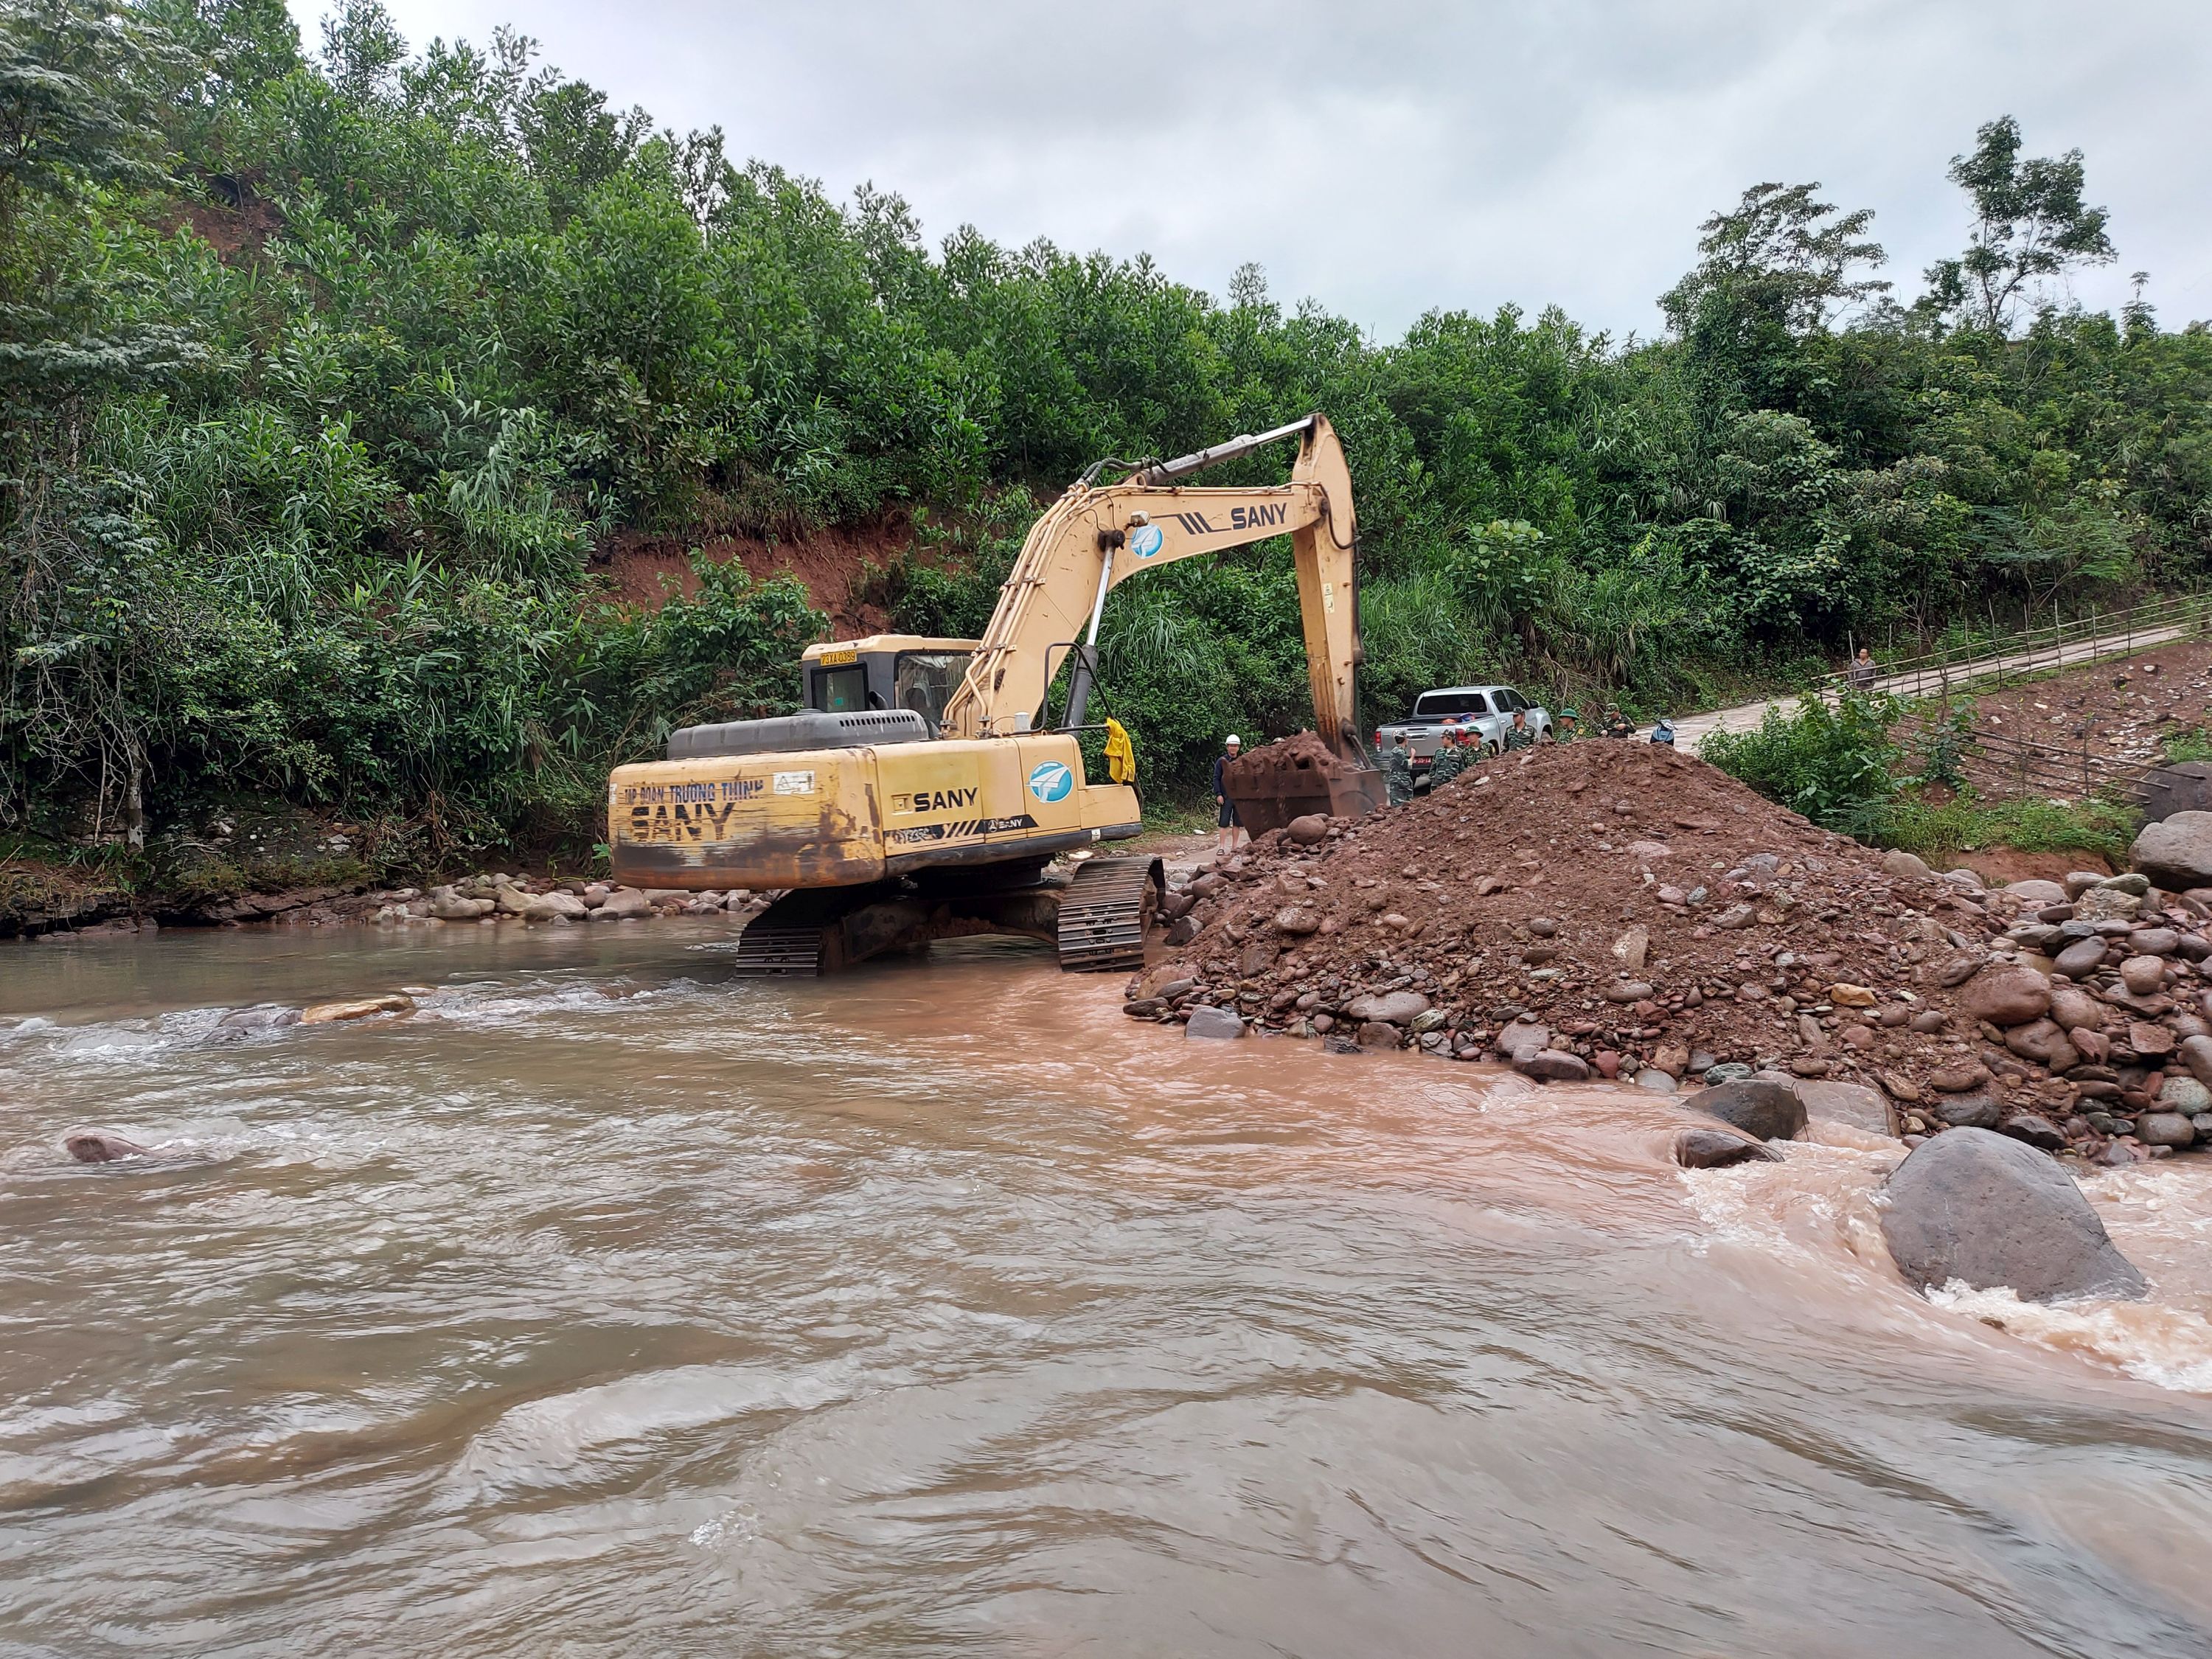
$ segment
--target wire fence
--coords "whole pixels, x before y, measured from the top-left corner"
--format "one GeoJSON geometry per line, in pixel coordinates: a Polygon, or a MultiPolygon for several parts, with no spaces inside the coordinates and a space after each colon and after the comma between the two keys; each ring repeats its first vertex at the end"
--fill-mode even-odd
{"type": "MultiPolygon", "coordinates": [[[[2101,611],[2094,607],[2069,619],[2057,616],[2050,624],[2027,627],[2011,635],[1983,637],[1905,657],[1889,656],[1875,663],[1870,689],[1908,698],[1942,697],[1953,691],[2031,678],[2062,668],[2077,666],[2212,632],[2212,593],[2200,592],[2156,599],[2117,611],[2101,611]]],[[[1832,697],[1863,682],[1850,668],[1824,678],[1823,690],[1832,697]]]]}

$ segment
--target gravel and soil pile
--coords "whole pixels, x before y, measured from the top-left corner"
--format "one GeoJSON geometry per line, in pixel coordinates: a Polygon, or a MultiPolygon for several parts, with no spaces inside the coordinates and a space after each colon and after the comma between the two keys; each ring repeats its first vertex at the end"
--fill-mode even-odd
{"type": "Polygon", "coordinates": [[[1224,769],[1226,783],[1237,793],[1290,795],[1326,792],[1327,781],[1347,775],[1351,770],[1313,732],[1306,731],[1246,751],[1224,769]]]}
{"type": "Polygon", "coordinates": [[[1504,1060],[1547,1081],[1619,1077],[1663,1092],[1764,1069],[1817,1086],[1857,1088],[1911,1136],[1960,1124],[1997,1128],[2049,1150],[2122,1158],[2188,1143],[2164,1117],[2188,1130],[2203,1085],[2172,1056],[2199,1037],[2212,1081],[2212,1027],[2203,1017],[2205,896],[2152,894],[2143,877],[2077,877],[2079,902],[2047,881],[1988,892],[1969,872],[1936,876],[1911,854],[1885,854],[1819,829],[1686,754],[1649,745],[1590,739],[1489,760],[1413,805],[1356,820],[1300,819],[1169,898],[1170,956],[1131,982],[1131,1014],[1225,1027],[1225,1017],[1345,1048],[1414,1046],[1443,1059],[1504,1060]]]}

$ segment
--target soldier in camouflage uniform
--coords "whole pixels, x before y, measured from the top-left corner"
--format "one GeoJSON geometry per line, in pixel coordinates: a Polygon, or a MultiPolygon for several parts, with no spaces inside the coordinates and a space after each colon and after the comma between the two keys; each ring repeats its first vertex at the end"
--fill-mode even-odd
{"type": "Polygon", "coordinates": [[[1562,744],[1576,741],[1583,735],[1579,728],[1577,711],[1571,707],[1562,709],[1550,734],[1552,740],[1562,744]]]}
{"type": "Polygon", "coordinates": [[[1403,732],[1395,735],[1392,747],[1383,757],[1388,803],[1393,807],[1408,805],[1413,794],[1413,776],[1411,754],[1403,732]]]}
{"type": "Polygon", "coordinates": [[[1501,747],[1505,753],[1532,747],[1536,744],[1536,734],[1527,724],[1525,711],[1515,710],[1511,725],[1502,732],[1501,747]]]}
{"type": "Polygon", "coordinates": [[[1448,724],[1443,732],[1440,749],[1432,762],[1429,775],[1431,793],[1457,776],[1472,763],[1474,757],[1465,740],[1467,732],[1456,724],[1448,724]]]}

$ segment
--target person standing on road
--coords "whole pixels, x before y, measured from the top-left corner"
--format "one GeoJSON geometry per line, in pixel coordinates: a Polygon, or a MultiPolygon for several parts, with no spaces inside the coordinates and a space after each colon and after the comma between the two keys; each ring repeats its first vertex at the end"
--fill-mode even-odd
{"type": "Polygon", "coordinates": [[[1508,753],[1533,747],[1537,741],[1536,733],[1528,726],[1525,710],[1516,709],[1513,713],[1512,724],[1501,733],[1501,750],[1508,753]]]}
{"type": "Polygon", "coordinates": [[[1218,757],[1213,766],[1212,781],[1218,811],[1217,860],[1225,859],[1235,851],[1240,836],[1249,842],[1249,835],[1243,832],[1237,809],[1226,793],[1225,768],[1241,754],[1241,738],[1233,732],[1227,736],[1223,754],[1218,757]]]}
{"type": "Polygon", "coordinates": [[[1851,691],[1863,695],[1873,691],[1879,677],[1879,670],[1873,659],[1869,647],[1862,646],[1847,670],[1847,683],[1851,691]]]}
{"type": "Polygon", "coordinates": [[[1407,745],[1407,735],[1401,731],[1395,735],[1392,746],[1385,757],[1385,781],[1388,802],[1391,806],[1402,806],[1409,804],[1413,793],[1413,776],[1411,754],[1407,745]]]}
{"type": "Polygon", "coordinates": [[[1547,732],[1543,740],[1565,744],[1577,740],[1582,735],[1578,725],[1578,714],[1572,707],[1562,708],[1554,724],[1547,732]]]}

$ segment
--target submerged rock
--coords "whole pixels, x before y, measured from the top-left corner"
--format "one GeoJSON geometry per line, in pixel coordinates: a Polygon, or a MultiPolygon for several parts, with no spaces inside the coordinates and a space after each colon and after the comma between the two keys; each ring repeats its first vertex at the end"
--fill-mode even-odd
{"type": "Polygon", "coordinates": [[[350,1021],[385,1013],[404,1013],[412,1012],[416,1006],[412,998],[397,993],[376,997],[327,1002],[311,1006],[300,1012],[298,1023],[308,1024],[350,1021]]]}
{"type": "Polygon", "coordinates": [[[1923,1291],[1958,1281],[1977,1289],[2009,1288],[2026,1301],[2052,1302],[2089,1297],[2141,1297],[2148,1288],[2141,1274],[2113,1245],[2094,1211],[2061,1164],[2027,1144],[1985,1129],[1957,1128],[1933,1138],[1912,1151],[1886,1183],[1881,1223],[1890,1252],[1907,1281],[1923,1291]]]}
{"type": "Polygon", "coordinates": [[[1691,1127],[1678,1133],[1672,1151],[1675,1162],[1686,1169],[1708,1169],[1726,1167],[1747,1161],[1781,1161],[1780,1155],[1762,1143],[1725,1128],[1691,1127]]]}
{"type": "Polygon", "coordinates": [[[1186,1039],[1236,1039],[1243,1036],[1244,1022],[1236,1012],[1225,1008],[1206,1006],[1192,1008],[1185,1030],[1186,1039]]]}
{"type": "Polygon", "coordinates": [[[127,1158],[147,1156],[151,1150],[116,1133],[100,1129],[81,1128],[68,1131],[64,1137],[64,1147],[76,1162],[88,1164],[115,1162],[127,1158]]]}
{"type": "Polygon", "coordinates": [[[1806,1108],[1793,1087],[1750,1078],[1727,1081],[1697,1092],[1687,1102],[1693,1109],[1717,1118],[1763,1140],[1795,1139],[1806,1127],[1806,1108]]]}

